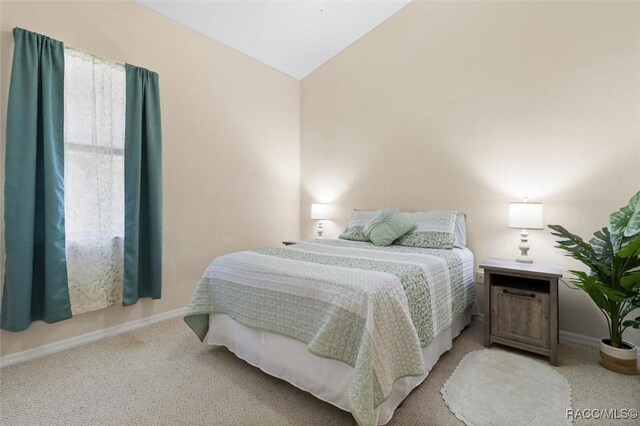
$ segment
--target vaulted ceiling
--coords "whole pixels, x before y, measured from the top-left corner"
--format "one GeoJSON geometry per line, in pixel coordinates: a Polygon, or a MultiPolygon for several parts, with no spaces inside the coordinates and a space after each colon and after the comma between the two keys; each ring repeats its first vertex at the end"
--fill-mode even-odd
{"type": "Polygon", "coordinates": [[[410,0],[277,0],[137,0],[141,4],[266,64],[296,79],[301,80],[348,46],[363,36],[409,3],[410,0]]]}

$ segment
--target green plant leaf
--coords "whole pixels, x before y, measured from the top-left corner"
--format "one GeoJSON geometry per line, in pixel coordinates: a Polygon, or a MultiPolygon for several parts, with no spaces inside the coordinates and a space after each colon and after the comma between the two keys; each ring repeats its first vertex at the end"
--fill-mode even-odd
{"type": "Polygon", "coordinates": [[[552,230],[551,234],[563,239],[558,241],[556,247],[566,251],[568,256],[572,257],[586,264],[590,261],[596,259],[596,255],[591,245],[587,243],[580,237],[570,232],[560,225],[547,225],[552,230]]]}
{"type": "Polygon", "coordinates": [[[627,243],[620,249],[618,253],[619,257],[623,258],[627,258],[635,255],[640,257],[640,234],[633,239],[627,243]]]}
{"type": "Polygon", "coordinates": [[[611,282],[611,264],[613,245],[611,241],[611,235],[608,229],[604,228],[593,236],[597,241],[593,246],[589,243],[585,242],[582,238],[570,232],[560,225],[547,225],[552,230],[551,234],[564,239],[557,241],[556,247],[565,251],[567,256],[572,257],[578,260],[589,267],[593,273],[597,276],[599,281],[607,284],[611,282]],[[598,253],[595,252],[594,245],[598,249],[598,253]]]}
{"type": "Polygon", "coordinates": [[[638,286],[640,286],[640,272],[636,272],[638,273],[634,273],[627,275],[623,276],[620,280],[620,284],[624,289],[631,290],[638,286]]]}
{"type": "Polygon", "coordinates": [[[633,214],[631,218],[629,219],[629,223],[626,228],[624,232],[624,237],[632,237],[636,235],[640,234],[640,210],[636,210],[633,214]]]}
{"type": "Polygon", "coordinates": [[[618,234],[623,235],[626,237],[631,237],[640,233],[640,191],[638,191],[630,200],[628,205],[611,214],[609,218],[610,219],[608,228],[611,234],[618,234]]]}
{"type": "Polygon", "coordinates": [[[629,206],[632,210],[637,211],[640,209],[640,191],[639,191],[630,199],[629,204],[629,206]]]}
{"type": "Polygon", "coordinates": [[[627,320],[622,323],[623,326],[626,327],[631,327],[635,329],[640,329],[640,316],[632,320],[627,320]]]}
{"type": "Polygon", "coordinates": [[[609,300],[618,303],[622,303],[626,298],[627,300],[627,295],[621,291],[615,290],[611,288],[598,283],[598,291],[602,292],[609,300]]]}
{"type": "Polygon", "coordinates": [[[611,234],[608,228],[603,228],[599,231],[596,231],[593,238],[589,242],[599,262],[608,265],[612,263],[612,256],[615,252],[614,247],[617,247],[619,242],[619,237],[614,234],[611,234]]]}
{"type": "Polygon", "coordinates": [[[578,271],[570,270],[569,272],[575,276],[575,279],[571,281],[579,288],[583,290],[592,298],[596,305],[602,308],[608,306],[608,302],[602,293],[595,290],[593,283],[590,278],[586,273],[582,271],[578,271]]]}
{"type": "Polygon", "coordinates": [[[610,302],[619,303],[625,300],[626,295],[622,293],[605,286],[594,277],[582,271],[572,271],[569,271],[577,278],[572,282],[577,286],[586,292],[596,304],[597,306],[606,311],[609,312],[613,309],[613,304],[610,302]]]}
{"type": "Polygon", "coordinates": [[[631,300],[620,312],[620,317],[618,317],[622,320],[628,315],[632,312],[639,308],[640,308],[640,300],[634,302],[634,300],[631,300]]]}
{"type": "Polygon", "coordinates": [[[617,211],[610,214],[609,219],[609,223],[608,228],[612,234],[623,234],[626,227],[632,215],[631,209],[627,205],[617,211]]]}

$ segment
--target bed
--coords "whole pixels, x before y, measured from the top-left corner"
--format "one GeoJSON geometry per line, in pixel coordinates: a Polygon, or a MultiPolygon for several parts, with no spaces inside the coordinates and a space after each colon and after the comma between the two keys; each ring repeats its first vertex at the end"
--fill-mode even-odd
{"type": "Polygon", "coordinates": [[[239,252],[220,257],[213,261],[199,283],[185,314],[185,320],[202,341],[206,340],[209,345],[223,345],[249,363],[352,414],[359,425],[386,424],[404,398],[425,379],[438,358],[451,347],[452,341],[470,321],[474,309],[473,254],[466,248],[432,249],[397,246],[378,247],[369,242],[337,240],[315,240],[288,246],[239,252]]]}

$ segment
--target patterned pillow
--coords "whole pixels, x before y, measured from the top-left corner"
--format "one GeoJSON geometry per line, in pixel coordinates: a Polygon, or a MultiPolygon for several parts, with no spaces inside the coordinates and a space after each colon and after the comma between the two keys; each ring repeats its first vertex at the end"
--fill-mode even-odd
{"type": "Polygon", "coordinates": [[[355,210],[349,213],[347,227],[345,231],[339,236],[340,239],[365,242],[369,240],[364,233],[364,226],[380,212],[379,210],[373,211],[363,211],[355,210]]]}
{"type": "Polygon", "coordinates": [[[445,210],[441,211],[407,213],[408,218],[417,225],[416,229],[404,235],[394,242],[395,245],[414,247],[442,249],[452,249],[454,246],[454,238],[457,214],[458,210],[445,210]]]}

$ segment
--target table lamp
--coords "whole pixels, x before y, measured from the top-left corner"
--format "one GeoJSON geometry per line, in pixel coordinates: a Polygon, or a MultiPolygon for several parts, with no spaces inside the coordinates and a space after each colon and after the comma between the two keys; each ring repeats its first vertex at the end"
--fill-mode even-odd
{"type": "Polygon", "coordinates": [[[323,203],[315,203],[311,205],[311,213],[310,218],[314,220],[318,220],[317,234],[319,239],[322,239],[323,229],[322,220],[326,220],[330,219],[329,210],[330,205],[323,203]]]}
{"type": "Polygon", "coordinates": [[[528,241],[529,234],[527,230],[538,229],[544,229],[543,224],[543,208],[542,203],[536,202],[528,202],[526,199],[522,202],[515,202],[509,203],[508,220],[508,228],[520,229],[521,241],[519,248],[522,254],[517,257],[516,261],[526,263],[533,263],[533,260],[527,255],[530,248],[528,241]]]}

